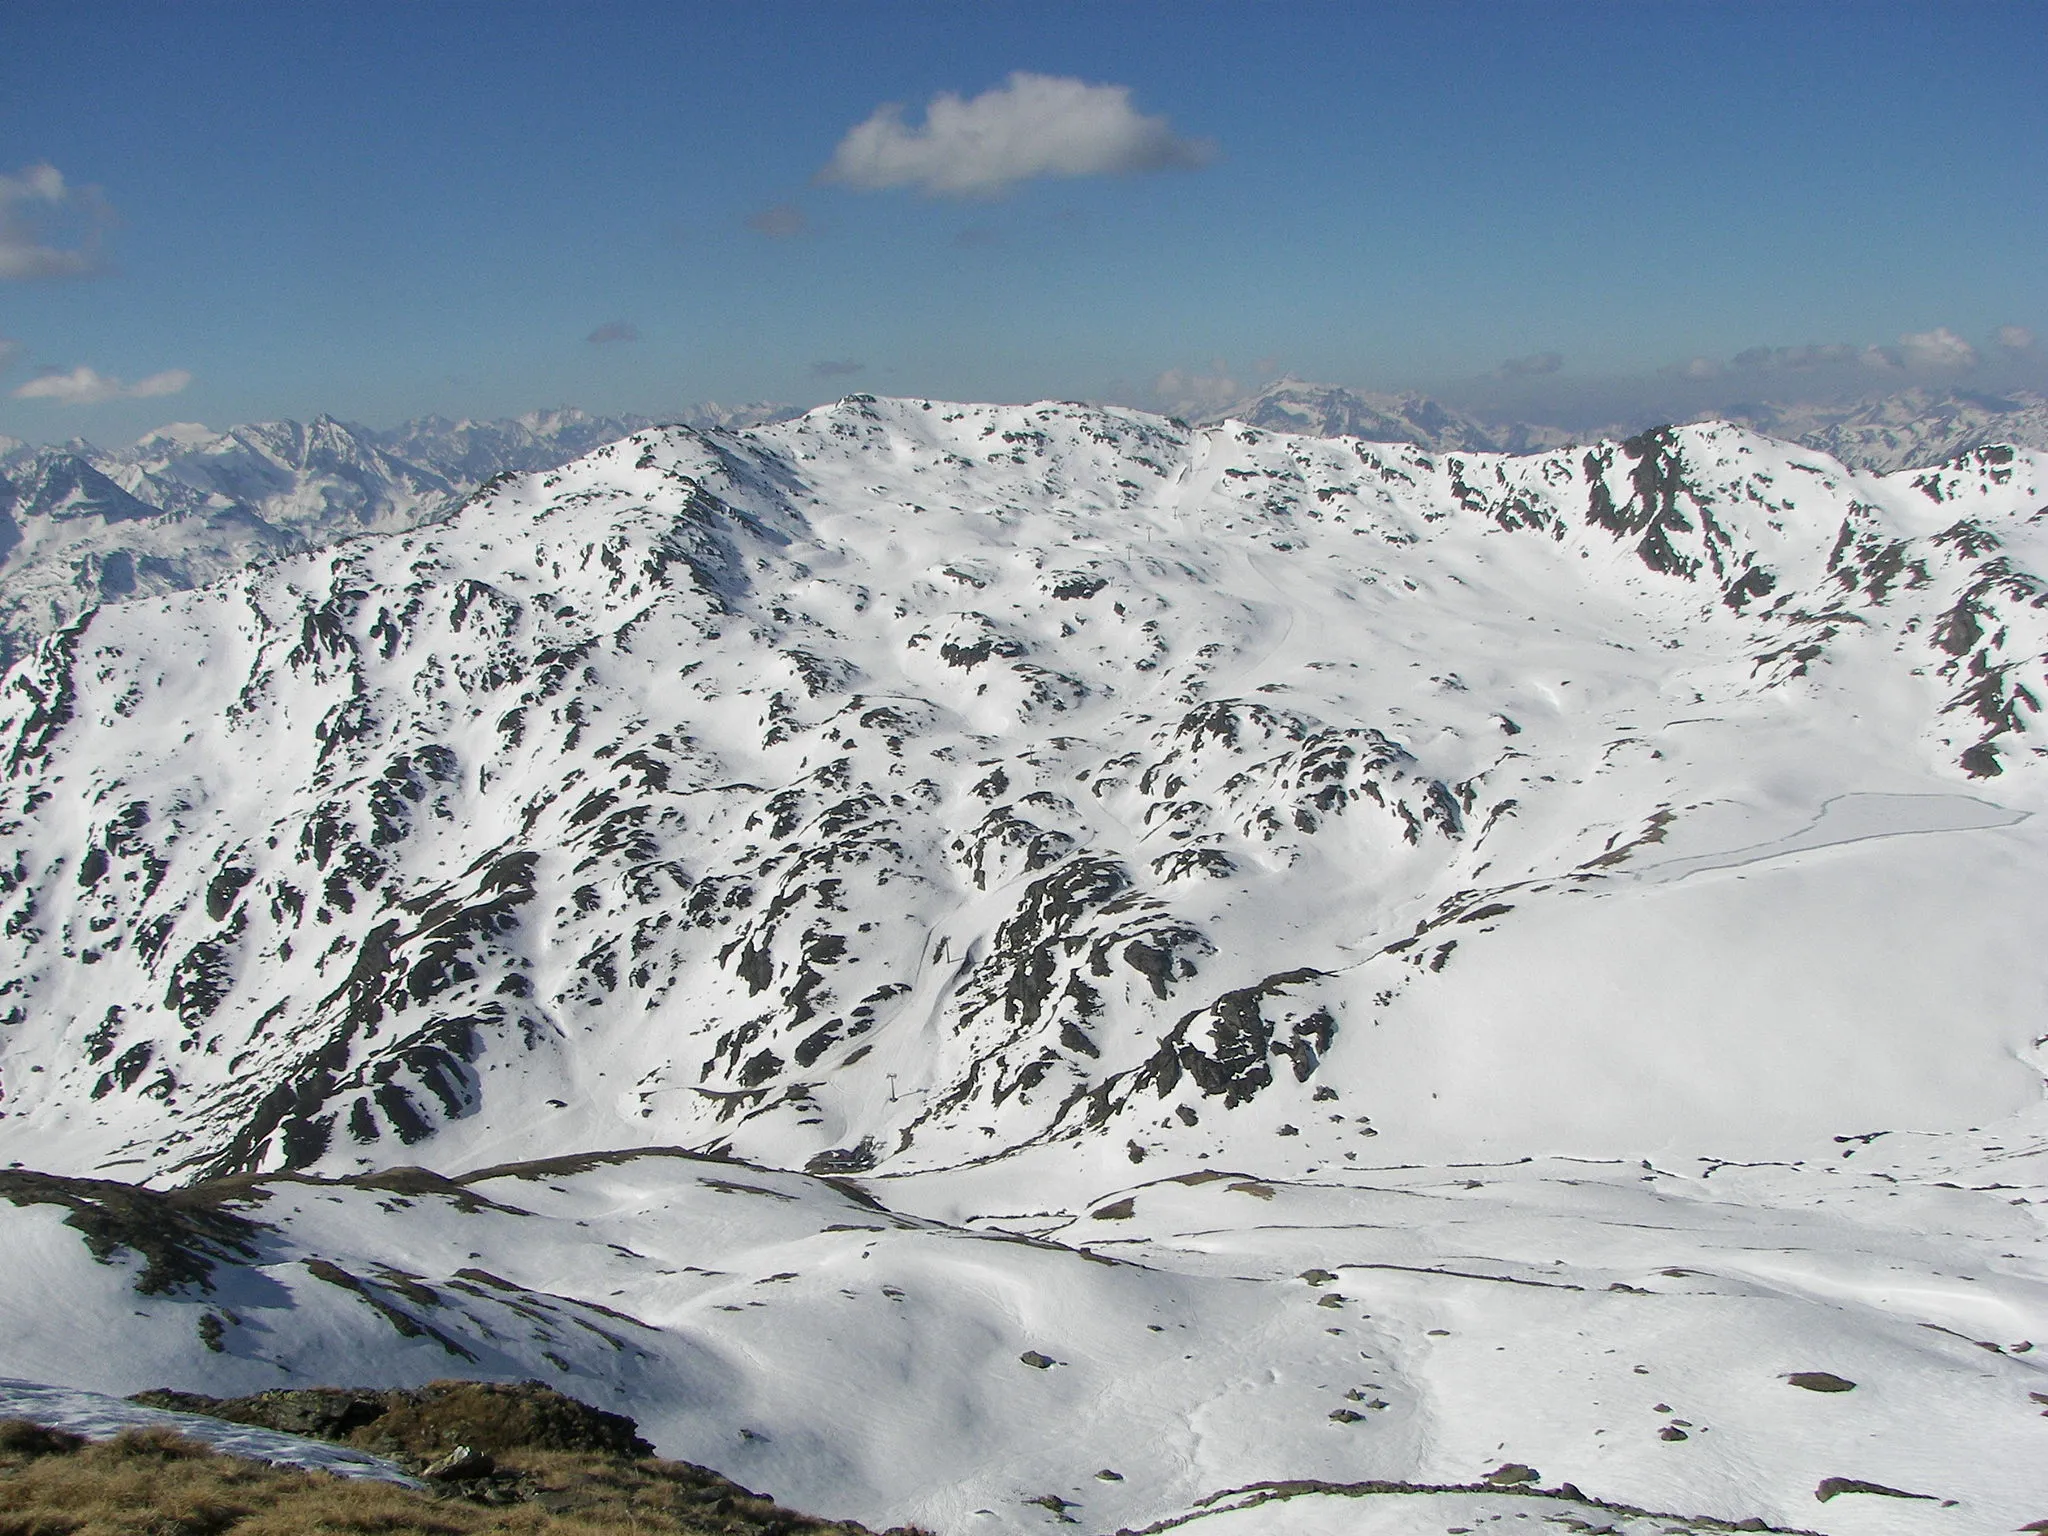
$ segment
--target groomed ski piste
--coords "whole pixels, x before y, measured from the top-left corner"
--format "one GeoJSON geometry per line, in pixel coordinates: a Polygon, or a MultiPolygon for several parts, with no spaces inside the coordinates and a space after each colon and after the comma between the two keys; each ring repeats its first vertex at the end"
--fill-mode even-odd
{"type": "Polygon", "coordinates": [[[647,430],[552,473],[494,484],[446,523],[273,562],[192,593],[103,609],[45,643],[2,682],[0,1196],[6,1375],[108,1392],[531,1377],[635,1416],[656,1446],[816,1513],[953,1533],[1041,1529],[1435,1533],[1457,1528],[1993,1533],[2048,1517],[2048,1297],[2042,1285],[2042,778],[2048,456],[1998,448],[1886,477],[1723,425],[1516,457],[1446,454],[1069,406],[995,407],[859,398],[746,432],[647,430]]]}

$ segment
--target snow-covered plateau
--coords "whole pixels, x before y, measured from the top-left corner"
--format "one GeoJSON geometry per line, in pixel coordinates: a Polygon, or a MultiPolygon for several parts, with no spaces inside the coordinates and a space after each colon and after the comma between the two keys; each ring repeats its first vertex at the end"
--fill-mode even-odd
{"type": "Polygon", "coordinates": [[[1488,1528],[1990,1534],[2048,1518],[2048,1109],[2043,1109],[2048,659],[2048,453],[1985,446],[1936,467],[1883,476],[1722,423],[1507,458],[1061,405],[973,406],[862,397],[751,430],[646,429],[556,470],[493,483],[442,522],[277,558],[198,590],[100,608],[39,644],[0,683],[0,1163],[0,1374],[111,1392],[534,1377],[635,1417],[658,1447],[818,1513],[960,1534],[1036,1528],[1405,1533],[1488,1528]]]}

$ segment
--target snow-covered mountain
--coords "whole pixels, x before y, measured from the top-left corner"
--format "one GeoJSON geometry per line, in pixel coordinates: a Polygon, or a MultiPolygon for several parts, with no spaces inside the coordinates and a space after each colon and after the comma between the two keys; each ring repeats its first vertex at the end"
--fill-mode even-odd
{"type": "Polygon", "coordinates": [[[380,447],[404,461],[430,469],[450,483],[471,489],[498,475],[550,468],[656,423],[650,418],[631,416],[594,416],[571,407],[491,421],[456,420],[435,416],[416,418],[379,437],[380,447]]]}
{"type": "Polygon", "coordinates": [[[1844,406],[1763,405],[1725,414],[1760,432],[1818,448],[1857,468],[1886,472],[1928,466],[1987,445],[2008,445],[2048,451],[2048,399],[2027,390],[1998,395],[1920,388],[1844,406]]]}
{"type": "MultiPolygon", "coordinates": [[[[1345,1030],[1380,1031],[1390,1050],[1441,1037],[1441,1015],[1488,967],[1448,962],[1455,950],[1592,942],[1577,918],[1652,846],[1834,835],[1841,818],[1977,815],[1961,786],[2002,776],[2002,800],[2033,793],[2045,630],[2033,555],[2041,462],[2003,449],[1885,481],[1727,427],[1688,428],[1546,457],[1445,456],[1067,407],[963,408],[854,400],[791,424],[744,433],[642,432],[549,475],[499,483],[444,525],[273,562],[184,598],[105,609],[42,646],[0,694],[13,788],[10,914],[0,944],[17,1012],[4,1059],[9,1134],[34,1136],[44,1164],[81,1172],[130,1155],[168,1173],[369,1166],[432,1134],[458,1159],[497,1155],[509,1122],[521,1147],[567,1152],[631,1134],[822,1166],[933,1165],[1110,1127],[1138,1150],[1207,1146],[1219,1113],[1296,1121],[1345,1030]],[[1797,781],[1756,802],[1761,763],[1797,781]]],[[[1381,1132],[1456,1147],[1472,1132],[1412,1104],[1381,1132]]]]}
{"type": "MultiPolygon", "coordinates": [[[[71,622],[92,605],[192,588],[278,553],[316,548],[356,535],[410,528],[446,515],[479,485],[498,475],[548,469],[654,423],[648,418],[563,409],[486,422],[421,417],[384,434],[329,418],[246,424],[220,432],[184,423],[157,429],[126,450],[108,451],[82,441],[40,450],[0,438],[0,660],[10,660],[27,644],[71,622]]],[[[707,402],[686,415],[694,425],[750,425],[795,413],[768,403],[728,408],[707,402]]]]}
{"type": "Polygon", "coordinates": [[[1415,392],[1392,393],[1370,392],[1283,378],[1236,402],[1196,418],[1210,426],[1234,419],[1266,430],[1325,437],[1352,436],[1376,443],[1408,443],[1431,452],[1523,453],[1559,447],[1578,439],[1564,430],[1526,423],[1489,423],[1415,392]]]}
{"type": "Polygon", "coordinates": [[[555,1373],[630,1404],[659,1443],[791,1501],[880,1523],[1239,1521],[1247,1529],[1334,1530],[1368,1493],[1416,1514],[1636,1516],[1531,1503],[1516,1463],[1610,1505],[1845,1532],[2010,1530],[2048,1490],[2040,1450],[2041,1178],[2042,828],[2048,647],[2048,455],[1999,448],[1888,477],[1722,424],[1519,457],[1403,448],[1063,405],[966,406],[861,398],[749,431],[646,429],[551,472],[500,480],[440,523],[275,559],[201,590],[103,608],[44,642],[0,683],[0,1112],[0,1193],[15,1204],[6,1296],[30,1378],[81,1349],[40,1298],[61,1295],[112,1349],[85,1386],[248,1389],[289,1379],[555,1373]]]}
{"type": "MultiPolygon", "coordinates": [[[[1762,403],[1726,408],[1698,417],[1699,421],[1725,421],[1824,452],[1853,469],[1883,473],[1930,467],[1986,445],[2048,450],[2048,400],[2027,390],[1998,395],[1917,388],[1844,404],[1762,403]]],[[[1290,377],[1197,419],[1212,424],[1235,419],[1264,429],[1321,436],[1357,436],[1373,442],[1406,442],[1433,452],[1539,452],[1602,436],[1522,421],[1481,418],[1416,393],[1386,394],[1308,383],[1290,377]]],[[[1612,426],[1607,435],[1622,436],[1632,429],[1612,426]]]]}
{"type": "Polygon", "coordinates": [[[97,604],[190,589],[265,558],[358,534],[412,526],[452,508],[474,483],[395,456],[360,429],[323,417],[311,423],[280,422],[238,427],[224,433],[175,426],[150,434],[125,453],[107,453],[83,442],[37,449],[18,447],[0,458],[0,649],[9,657],[97,604]]]}
{"type": "MultiPolygon", "coordinates": [[[[0,437],[0,663],[97,604],[191,589],[258,560],[365,533],[410,528],[443,516],[495,475],[549,469],[657,422],[564,408],[488,422],[424,416],[382,433],[327,418],[250,424],[223,431],[172,423],[125,450],[107,451],[82,441],[41,449],[0,437]]],[[[1980,446],[2006,445],[2048,450],[2048,402],[2025,392],[2003,397],[1917,390],[1849,406],[1758,405],[1723,414],[1737,425],[1825,451],[1853,468],[1887,472],[1933,465],[1980,446]]],[[[1532,453],[1586,441],[1589,434],[1528,422],[1481,419],[1416,393],[1375,393],[1285,379],[1197,419],[1204,426],[1234,420],[1272,431],[1414,445],[1432,453],[1532,453]]],[[[742,428],[791,420],[796,408],[771,401],[727,406],[707,400],[678,418],[692,428],[742,428]]]]}

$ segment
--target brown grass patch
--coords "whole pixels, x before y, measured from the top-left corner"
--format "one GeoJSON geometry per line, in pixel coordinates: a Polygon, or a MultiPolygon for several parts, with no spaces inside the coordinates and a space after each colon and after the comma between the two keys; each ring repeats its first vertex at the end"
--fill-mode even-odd
{"type": "Polygon", "coordinates": [[[482,1536],[489,1532],[534,1536],[868,1536],[861,1526],[813,1519],[779,1507],[702,1468],[658,1459],[547,1451],[512,1452],[499,1457],[499,1476],[467,1496],[411,1491],[391,1484],[284,1469],[217,1453],[204,1444],[165,1429],[134,1429],[97,1444],[20,1420],[0,1422],[0,1536],[427,1536],[482,1536]]]}
{"type": "Polygon", "coordinates": [[[639,1438],[632,1418],[597,1408],[537,1382],[513,1383],[442,1380],[414,1389],[287,1388],[230,1400],[161,1389],[137,1394],[130,1400],[155,1408],[204,1414],[233,1422],[346,1443],[419,1466],[463,1445],[492,1456],[515,1450],[594,1452],[630,1458],[650,1455],[654,1447],[639,1438]]]}

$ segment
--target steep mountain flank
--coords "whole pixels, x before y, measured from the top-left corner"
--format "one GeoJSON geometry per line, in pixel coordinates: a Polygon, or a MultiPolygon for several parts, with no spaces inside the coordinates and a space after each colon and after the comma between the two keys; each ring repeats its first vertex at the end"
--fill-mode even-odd
{"type": "MultiPolygon", "coordinates": [[[[1913,797],[2026,807],[2037,792],[2044,632],[2041,459],[2001,448],[1885,480],[1729,427],[1685,428],[1531,457],[1441,454],[1064,406],[972,407],[854,397],[794,422],[745,431],[645,430],[553,472],[495,483],[440,525],[275,561],[192,594],[104,609],[46,641],[2,684],[1,1142],[58,1172],[139,1166],[160,1179],[411,1163],[670,1142],[834,1172],[958,1165],[1037,1143],[1089,1137],[1131,1158],[1222,1149],[1225,1123],[1299,1137],[1304,1158],[1439,1131],[1405,1055],[1451,1039],[1435,1016],[1537,931],[1576,956],[1589,899],[1662,902],[1639,872],[1663,851],[1702,856],[1790,835],[1842,795],[1896,833],[1913,797]]],[[[1799,1069],[1759,1140],[1888,1107],[1799,1069]]],[[[1684,1134],[1703,1133],[1759,1070],[1730,1050],[1684,1134]]],[[[1958,1101],[2012,1103],[2018,1068],[1984,1066],[1958,1101]]],[[[1744,1003],[1762,1029],[1809,1005],[1797,990],[1744,1003]]],[[[1990,1018],[1985,976],[1940,1006],[1990,1018]]],[[[1968,1036],[2011,1066],[2004,1017],[1968,1036]]],[[[1717,955],[1749,941],[1720,917],[1717,955]]]]}

